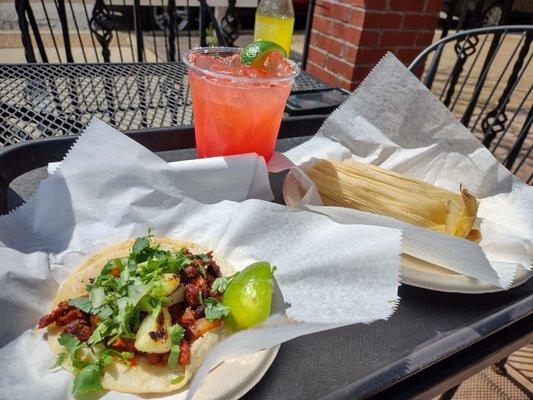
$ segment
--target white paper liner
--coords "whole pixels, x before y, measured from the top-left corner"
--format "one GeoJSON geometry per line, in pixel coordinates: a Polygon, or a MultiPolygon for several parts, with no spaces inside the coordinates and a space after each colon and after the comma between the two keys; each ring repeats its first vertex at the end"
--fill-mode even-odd
{"type": "Polygon", "coordinates": [[[340,223],[365,223],[374,225],[396,227],[404,232],[402,252],[501,288],[507,288],[512,284],[518,265],[531,270],[533,259],[533,189],[522,182],[505,169],[482,145],[406,67],[389,53],[379,63],[355,92],[331,115],[313,138],[285,153],[290,163],[280,157],[272,159],[268,168],[275,171],[323,158],[338,161],[351,158],[394,170],[456,192],[462,182],[480,200],[481,240],[479,244],[420,228],[388,218],[348,209],[323,206],[315,186],[300,168],[293,168],[286,180],[284,190],[286,203],[294,207],[305,207],[329,216],[340,223]]]}
{"type": "MultiPolygon", "coordinates": [[[[200,177],[177,170],[143,147],[100,121],[93,120],[63,161],[60,168],[40,184],[36,193],[26,204],[0,220],[0,308],[5,312],[0,322],[0,384],[3,396],[12,399],[55,399],[69,397],[71,375],[63,371],[51,373],[48,369],[54,358],[42,339],[43,330],[35,334],[29,330],[48,309],[60,283],[87,255],[107,245],[145,234],[149,226],[155,235],[192,241],[212,249],[239,269],[256,260],[268,260],[278,268],[275,277],[285,299],[277,292],[273,308],[274,316],[262,326],[242,333],[221,343],[196,375],[191,388],[197,388],[206,372],[222,360],[273,346],[300,335],[337,326],[388,318],[398,305],[400,231],[396,229],[358,225],[341,225],[324,216],[258,200],[250,200],[240,203],[224,201],[213,204],[203,204],[188,197],[194,197],[208,203],[218,196],[200,177]],[[292,304],[284,317],[285,302],[292,304]]],[[[138,397],[109,391],[104,397],[109,399],[138,397]]],[[[184,398],[188,392],[181,392],[176,398],[184,398]]]]}
{"type": "MultiPolygon", "coordinates": [[[[168,163],[176,170],[197,182],[201,185],[209,188],[210,195],[208,201],[213,203],[225,200],[238,201],[254,198],[269,201],[273,200],[274,196],[271,189],[266,164],[263,158],[254,153],[240,155],[179,161],[168,163]]],[[[60,166],[61,162],[48,163],[47,174],[52,175],[60,166]]],[[[202,201],[204,197],[195,200],[202,201]]]]}

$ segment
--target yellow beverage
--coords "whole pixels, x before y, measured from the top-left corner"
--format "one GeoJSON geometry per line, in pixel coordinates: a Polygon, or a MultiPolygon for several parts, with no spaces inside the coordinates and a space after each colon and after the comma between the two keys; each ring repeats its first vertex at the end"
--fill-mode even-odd
{"type": "Polygon", "coordinates": [[[254,40],[265,40],[275,42],[285,49],[288,56],[290,53],[294,22],[294,17],[281,16],[267,15],[257,12],[255,17],[254,40]]]}

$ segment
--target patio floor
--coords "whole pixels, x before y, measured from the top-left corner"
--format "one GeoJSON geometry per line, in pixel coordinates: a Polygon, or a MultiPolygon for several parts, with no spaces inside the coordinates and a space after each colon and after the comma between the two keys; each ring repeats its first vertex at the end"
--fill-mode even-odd
{"type": "Polygon", "coordinates": [[[511,379],[505,376],[499,375],[491,368],[486,369],[462,383],[452,400],[527,400],[532,398],[533,392],[533,343],[512,354],[508,359],[506,366],[507,372],[511,379]]]}

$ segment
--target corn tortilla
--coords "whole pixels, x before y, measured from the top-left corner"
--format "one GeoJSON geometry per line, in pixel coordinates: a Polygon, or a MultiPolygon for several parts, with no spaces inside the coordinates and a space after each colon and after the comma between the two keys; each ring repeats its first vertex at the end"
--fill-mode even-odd
{"type": "MultiPolygon", "coordinates": [[[[181,366],[172,370],[165,365],[155,365],[140,357],[136,366],[129,366],[116,362],[106,366],[101,383],[105,389],[129,393],[166,393],[177,390],[186,385],[190,378],[219,340],[223,334],[221,329],[216,329],[206,333],[191,344],[191,361],[189,365],[181,366]],[[177,383],[170,383],[177,375],[181,375],[185,378],[177,383]]],[[[54,309],[63,300],[87,295],[86,286],[91,278],[98,276],[102,268],[108,260],[127,256],[135,240],[128,240],[121,243],[107,247],[88,258],[72,272],[61,286],[51,305],[50,310],[54,309]]],[[[193,243],[166,238],[151,238],[152,244],[159,244],[162,249],[178,252],[181,248],[186,247],[193,253],[206,253],[207,250],[193,243]]],[[[65,350],[58,342],[59,335],[62,331],[53,323],[48,328],[48,342],[53,352],[58,354],[65,350]]],[[[215,258],[224,276],[232,275],[236,270],[221,260],[215,258]]],[[[61,366],[72,373],[73,369],[70,360],[66,360],[61,366]]]]}

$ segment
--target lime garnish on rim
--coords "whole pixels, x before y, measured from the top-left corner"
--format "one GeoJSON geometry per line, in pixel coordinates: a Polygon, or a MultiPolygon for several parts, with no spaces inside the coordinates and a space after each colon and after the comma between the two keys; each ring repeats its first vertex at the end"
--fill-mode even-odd
{"type": "Polygon", "coordinates": [[[282,57],[287,58],[287,53],[281,46],[276,43],[269,41],[258,40],[249,44],[242,49],[240,56],[240,60],[242,64],[249,65],[253,67],[262,67],[267,57],[273,52],[279,53],[282,57]]]}
{"type": "Polygon", "coordinates": [[[228,329],[233,332],[255,326],[269,317],[270,313],[272,298],[272,276],[273,272],[272,268],[268,262],[258,262],[248,266],[236,275],[230,282],[224,292],[222,304],[230,309],[229,313],[225,318],[225,323],[228,329]]]}

